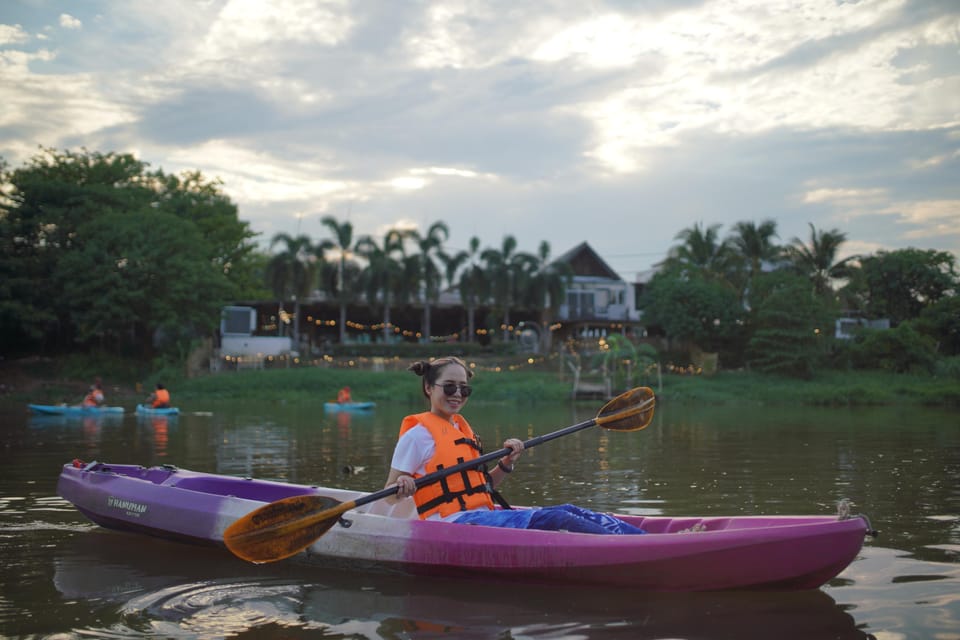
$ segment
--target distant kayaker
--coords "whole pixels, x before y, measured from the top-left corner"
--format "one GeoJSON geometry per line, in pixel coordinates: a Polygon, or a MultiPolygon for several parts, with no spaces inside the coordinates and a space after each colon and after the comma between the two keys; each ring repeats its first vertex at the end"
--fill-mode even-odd
{"type": "Polygon", "coordinates": [[[337,402],[341,404],[348,403],[352,402],[350,387],[349,386],[345,386],[339,390],[337,396],[337,402]]]}
{"type": "Polygon", "coordinates": [[[420,519],[439,519],[461,523],[524,529],[559,530],[587,533],[616,534],[638,534],[644,531],[611,515],[594,512],[570,504],[532,509],[511,510],[495,490],[512,471],[524,448],[523,442],[515,438],[506,439],[503,446],[511,450],[489,473],[484,466],[447,476],[439,481],[416,488],[415,478],[482,456],[480,440],[460,412],[473,391],[468,381],[474,374],[462,359],[444,356],[431,362],[417,361],[408,368],[422,378],[422,391],[430,403],[430,411],[408,416],[403,419],[385,487],[398,486],[398,498],[414,497],[420,519]],[[495,508],[494,499],[498,502],[502,508],[495,508]]]}
{"type": "Polygon", "coordinates": [[[94,383],[85,397],[82,402],[82,406],[87,407],[97,407],[102,406],[105,402],[105,397],[103,392],[101,378],[97,377],[94,383]]]}
{"type": "Polygon", "coordinates": [[[170,394],[169,392],[162,383],[157,383],[154,392],[150,394],[146,402],[154,408],[170,408],[170,394]]]}

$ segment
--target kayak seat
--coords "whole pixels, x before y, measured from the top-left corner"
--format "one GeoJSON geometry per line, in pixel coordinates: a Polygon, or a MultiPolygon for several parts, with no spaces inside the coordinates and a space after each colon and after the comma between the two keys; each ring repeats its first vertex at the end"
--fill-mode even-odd
{"type": "Polygon", "coordinates": [[[357,510],[370,514],[395,518],[410,519],[414,519],[418,518],[415,501],[411,498],[407,498],[393,503],[385,499],[375,501],[366,506],[366,510],[362,507],[357,510]]]}

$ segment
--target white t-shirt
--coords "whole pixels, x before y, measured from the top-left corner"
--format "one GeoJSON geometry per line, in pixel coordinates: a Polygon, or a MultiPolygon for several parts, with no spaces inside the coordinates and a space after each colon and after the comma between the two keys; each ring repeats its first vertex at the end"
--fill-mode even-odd
{"type": "Polygon", "coordinates": [[[390,467],[411,475],[415,474],[422,475],[426,474],[425,465],[434,455],[436,446],[433,438],[429,431],[421,424],[417,424],[402,435],[397,442],[390,467]]]}
{"type": "MultiPolygon", "coordinates": [[[[391,463],[391,467],[405,473],[422,475],[426,474],[425,464],[434,456],[436,447],[433,437],[427,428],[418,423],[403,434],[399,439],[395,449],[391,463]]],[[[455,521],[463,512],[458,512],[441,519],[437,513],[432,515],[427,518],[433,520],[455,521]]],[[[454,426],[459,430],[459,423],[454,421],[454,426]]]]}

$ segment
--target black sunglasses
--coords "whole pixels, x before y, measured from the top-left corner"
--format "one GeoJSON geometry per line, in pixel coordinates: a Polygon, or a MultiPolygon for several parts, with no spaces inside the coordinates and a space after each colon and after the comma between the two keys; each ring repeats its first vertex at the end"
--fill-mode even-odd
{"type": "Polygon", "coordinates": [[[440,385],[445,395],[449,397],[454,395],[459,390],[462,397],[466,398],[470,396],[472,392],[472,387],[468,385],[464,384],[459,385],[455,383],[446,383],[441,385],[440,385]]]}

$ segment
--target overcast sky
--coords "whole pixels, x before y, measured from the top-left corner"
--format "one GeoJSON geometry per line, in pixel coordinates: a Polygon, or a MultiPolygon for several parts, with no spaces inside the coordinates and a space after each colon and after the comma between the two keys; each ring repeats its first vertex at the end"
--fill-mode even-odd
{"type": "Polygon", "coordinates": [[[217,178],[265,245],[279,231],[325,238],[324,214],[352,222],[356,233],[381,235],[389,224],[449,224],[448,249],[466,249],[471,237],[498,249],[507,233],[530,253],[547,240],[555,257],[585,240],[628,281],[666,256],[678,232],[697,223],[720,224],[722,237],[739,221],[776,220],[781,243],[810,236],[808,224],[849,234],[841,254],[911,247],[960,252],[960,3],[956,0],[537,0],[410,2],[398,0],[334,1],[304,0],[1,0],[0,5],[0,156],[16,168],[45,147],[131,153],[168,174],[195,169],[217,178]]]}

